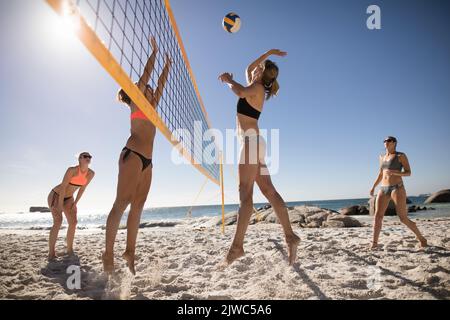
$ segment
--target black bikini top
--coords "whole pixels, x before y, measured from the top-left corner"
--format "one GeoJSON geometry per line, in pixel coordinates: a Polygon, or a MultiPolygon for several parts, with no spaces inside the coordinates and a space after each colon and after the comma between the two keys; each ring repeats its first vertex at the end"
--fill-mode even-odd
{"type": "Polygon", "coordinates": [[[245,98],[241,98],[238,100],[237,109],[237,113],[242,114],[255,119],[258,120],[260,116],[261,112],[252,107],[245,98]]]}

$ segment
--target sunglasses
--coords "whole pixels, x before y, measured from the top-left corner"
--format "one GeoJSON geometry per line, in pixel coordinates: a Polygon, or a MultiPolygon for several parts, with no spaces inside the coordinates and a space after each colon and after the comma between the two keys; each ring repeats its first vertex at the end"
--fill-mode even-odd
{"type": "Polygon", "coordinates": [[[386,139],[388,140],[384,140],[384,143],[388,142],[391,143],[389,142],[394,142],[394,140],[390,139],[386,139]]]}
{"type": "Polygon", "coordinates": [[[92,159],[92,156],[91,155],[87,155],[85,154],[80,156],[83,158],[88,159],[92,159]]]}

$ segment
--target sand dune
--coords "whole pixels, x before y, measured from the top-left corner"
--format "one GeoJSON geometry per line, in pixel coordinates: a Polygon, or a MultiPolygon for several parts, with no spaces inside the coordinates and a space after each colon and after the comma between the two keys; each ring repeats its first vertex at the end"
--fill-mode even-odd
{"type": "MultiPolygon", "coordinates": [[[[381,235],[381,250],[373,252],[367,250],[370,241],[371,227],[351,228],[338,228],[296,229],[302,240],[298,253],[298,263],[292,267],[288,266],[285,245],[280,225],[262,223],[249,226],[245,245],[246,255],[224,270],[217,269],[230,243],[235,226],[227,227],[226,234],[222,235],[217,227],[198,229],[186,223],[167,228],[146,228],[140,230],[137,252],[137,276],[130,276],[120,256],[124,249],[126,232],[119,230],[116,248],[116,274],[108,279],[102,272],[100,256],[104,243],[104,230],[77,230],[76,241],[77,256],[60,258],[50,263],[46,261],[48,231],[0,231],[0,298],[7,299],[450,299],[450,219],[418,220],[418,224],[432,245],[424,251],[417,250],[415,237],[403,226],[395,221],[386,223],[381,235]],[[68,276],[66,269],[72,265],[79,266],[81,274],[81,289],[70,290],[67,286],[68,276]]],[[[57,244],[62,252],[64,238],[60,237],[57,244]]]]}

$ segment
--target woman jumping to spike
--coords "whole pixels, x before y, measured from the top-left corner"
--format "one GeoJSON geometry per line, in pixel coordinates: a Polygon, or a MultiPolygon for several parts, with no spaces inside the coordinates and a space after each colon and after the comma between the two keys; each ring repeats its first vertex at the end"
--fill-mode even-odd
{"type": "Polygon", "coordinates": [[[83,194],[87,186],[95,175],[95,172],[88,168],[92,157],[88,152],[82,152],[78,158],[79,163],[78,166],[68,168],[64,176],[62,183],[52,189],[48,197],[48,204],[53,217],[53,225],[50,232],[49,239],[49,260],[56,258],[55,248],[56,242],[63,218],[61,213],[64,213],[68,222],[68,226],[66,239],[67,247],[67,255],[73,255],[73,245],[77,222],[77,205],[83,194]],[[74,201],[74,194],[78,190],[76,198],[74,201]]]}
{"type": "Polygon", "coordinates": [[[384,144],[386,151],[385,155],[380,155],[380,169],[379,174],[369,194],[373,197],[376,186],[381,182],[381,185],[376,198],[375,212],[373,230],[373,239],[371,249],[376,249],[378,246],[378,241],[384,215],[391,199],[394,201],[397,214],[401,222],[407,226],[416,236],[422,248],[427,246],[427,241],[420,232],[415,223],[408,218],[408,212],[406,202],[406,192],[403,184],[402,177],[411,175],[411,171],[408,159],[405,153],[396,152],[397,138],[389,136],[384,140],[384,144]]]}
{"type": "Polygon", "coordinates": [[[270,55],[285,56],[286,53],[273,48],[248,66],[246,71],[247,81],[246,87],[234,81],[232,75],[228,73],[221,74],[219,79],[223,82],[228,84],[231,89],[239,98],[237,106],[237,129],[241,144],[239,168],[239,190],[240,204],[236,231],[233,242],[226,257],[226,263],[230,264],[235,260],[244,255],[243,243],[245,234],[253,211],[253,189],[255,181],[261,191],[271,204],[283,228],[288,248],[290,266],[295,262],[299,238],[292,229],[285,203],[273,185],[265,163],[265,140],[259,135],[258,120],[264,105],[264,101],[277,94],[279,87],[277,80],[279,70],[275,63],[267,59],[270,55]]]}
{"type": "MultiPolygon", "coordinates": [[[[106,227],[106,247],[102,256],[104,271],[110,273],[114,271],[114,245],[121,218],[127,207],[131,204],[127,222],[127,241],[126,250],[123,256],[131,273],[135,274],[135,249],[141,214],[148,195],[152,178],[152,161],[153,145],[156,132],[156,128],[121,88],[117,95],[117,99],[128,106],[131,110],[131,134],[120,155],[118,181],[116,198],[112,209],[108,217],[106,227]]],[[[159,78],[156,92],[148,85],[154,66],[158,50],[156,41],[152,36],[151,41],[153,51],[146,64],[143,74],[137,83],[138,87],[155,109],[158,105],[164,89],[172,62],[166,53],[164,68],[159,78]]]]}

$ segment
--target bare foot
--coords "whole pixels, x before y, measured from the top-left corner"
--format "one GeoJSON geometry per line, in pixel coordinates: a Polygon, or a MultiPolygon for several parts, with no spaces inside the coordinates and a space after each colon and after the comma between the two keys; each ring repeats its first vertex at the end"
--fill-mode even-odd
{"type": "Polygon", "coordinates": [[[107,256],[105,252],[101,254],[103,255],[102,256],[103,268],[105,273],[112,274],[114,270],[114,260],[113,256],[107,256]]]}
{"type": "Polygon", "coordinates": [[[49,253],[47,260],[50,262],[55,260],[57,257],[57,255],[53,252],[54,253],[49,253]]]}
{"type": "Polygon", "coordinates": [[[426,248],[428,245],[427,240],[423,237],[419,239],[418,239],[420,243],[419,246],[422,249],[426,248]]]}
{"type": "Polygon", "coordinates": [[[132,253],[125,251],[125,252],[122,256],[122,257],[126,262],[128,268],[130,272],[134,275],[136,274],[135,267],[135,255],[132,253]]]}
{"type": "Polygon", "coordinates": [[[238,247],[232,246],[229,250],[227,255],[225,259],[226,264],[229,265],[239,258],[243,256],[244,255],[244,251],[242,247],[238,247]]]}
{"type": "Polygon", "coordinates": [[[380,248],[378,244],[379,243],[372,243],[369,248],[369,250],[374,251],[379,250],[380,248]]]}
{"type": "Polygon", "coordinates": [[[66,251],[61,251],[56,253],[57,258],[58,257],[73,256],[75,255],[73,250],[70,250],[66,251]]]}
{"type": "Polygon", "coordinates": [[[288,248],[288,253],[289,265],[292,266],[295,262],[297,255],[297,249],[300,242],[300,238],[297,236],[295,235],[290,238],[286,240],[288,248]]]}

